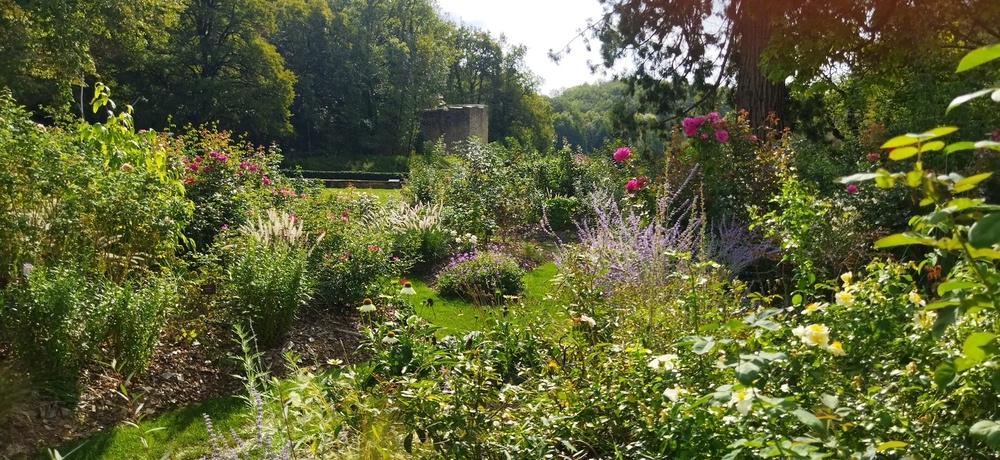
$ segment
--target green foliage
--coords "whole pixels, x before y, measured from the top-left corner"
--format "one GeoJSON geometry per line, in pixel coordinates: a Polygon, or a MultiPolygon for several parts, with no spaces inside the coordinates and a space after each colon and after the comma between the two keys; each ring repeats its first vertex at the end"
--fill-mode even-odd
{"type": "Polygon", "coordinates": [[[334,235],[334,240],[326,238],[315,248],[311,260],[311,270],[316,279],[315,294],[318,304],[328,308],[344,308],[358,306],[363,298],[376,296],[384,286],[400,279],[405,262],[389,252],[394,240],[391,235],[356,224],[343,230],[341,235],[334,235]]]}
{"type": "Polygon", "coordinates": [[[523,279],[524,271],[515,259],[499,251],[489,250],[473,253],[464,253],[457,256],[438,274],[437,285],[438,292],[445,297],[457,297],[469,300],[478,305],[486,305],[502,303],[505,296],[515,296],[520,294],[524,287],[523,279]]]}
{"type": "MultiPolygon", "coordinates": [[[[25,263],[57,265],[72,260],[115,280],[126,279],[130,273],[170,264],[177,248],[180,232],[190,214],[190,202],[185,199],[178,175],[166,161],[167,154],[153,133],[134,132],[128,110],[109,117],[104,124],[94,125],[79,123],[60,129],[47,129],[30,122],[28,115],[14,105],[8,96],[0,96],[1,125],[0,156],[3,172],[4,192],[0,194],[0,255],[0,279],[8,278],[25,263]]],[[[107,101],[106,94],[95,101],[95,109],[107,101]]]]}
{"type": "Polygon", "coordinates": [[[416,161],[411,167],[408,193],[412,200],[421,202],[446,203],[443,209],[444,221],[448,227],[458,232],[490,236],[502,229],[510,230],[539,219],[544,190],[534,180],[538,172],[532,168],[544,161],[543,157],[537,156],[518,150],[508,150],[496,144],[486,145],[470,142],[454,154],[446,155],[435,153],[416,161]]]}
{"type": "Polygon", "coordinates": [[[621,81],[610,81],[593,84],[585,84],[565,89],[549,99],[553,109],[553,123],[557,143],[563,143],[570,148],[577,148],[586,152],[598,150],[615,137],[611,118],[613,105],[624,98],[625,86],[621,81]]]}
{"type": "Polygon", "coordinates": [[[75,398],[77,377],[98,351],[98,346],[105,338],[110,305],[100,299],[101,286],[87,279],[85,271],[82,267],[40,267],[25,268],[26,276],[15,285],[8,287],[4,303],[4,334],[12,344],[17,357],[37,373],[36,377],[51,394],[71,400],[75,398]]]}
{"type": "Polygon", "coordinates": [[[184,1],[175,20],[165,25],[167,36],[162,40],[150,41],[146,48],[122,56],[111,62],[108,71],[117,82],[126,98],[138,100],[142,98],[153,103],[143,106],[137,121],[142,125],[162,129],[172,123],[180,125],[216,122],[225,129],[246,133],[262,143],[291,132],[289,107],[293,101],[295,75],[285,67],[284,60],[270,41],[276,29],[274,6],[269,2],[258,0],[225,0],[214,2],[184,1]]]}
{"type": "Polygon", "coordinates": [[[578,210],[578,199],[574,197],[554,197],[546,200],[544,206],[545,216],[550,227],[555,230],[565,230],[571,228],[574,222],[574,218],[578,210]]]}
{"type": "Polygon", "coordinates": [[[139,374],[147,368],[153,356],[154,347],[158,342],[170,312],[179,302],[176,282],[172,277],[160,275],[134,284],[130,282],[122,285],[107,284],[102,291],[103,300],[107,305],[107,321],[109,348],[111,355],[121,367],[120,368],[126,375],[139,374]]]}

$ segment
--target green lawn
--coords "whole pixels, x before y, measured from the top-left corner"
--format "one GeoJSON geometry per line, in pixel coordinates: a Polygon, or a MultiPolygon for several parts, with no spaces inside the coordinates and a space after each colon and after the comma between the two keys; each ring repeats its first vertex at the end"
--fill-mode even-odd
{"type": "Polygon", "coordinates": [[[83,441],[75,441],[60,447],[59,452],[70,459],[90,459],[97,458],[120,459],[158,459],[166,455],[173,459],[188,459],[199,458],[212,451],[203,414],[209,413],[216,432],[229,438],[230,429],[240,430],[250,419],[250,409],[245,401],[236,397],[220,397],[193,406],[182,408],[142,422],[139,428],[132,426],[123,426],[100,432],[83,441]],[[143,447],[143,431],[149,447],[148,453],[143,447]]]}
{"type": "MultiPolygon", "coordinates": [[[[433,324],[442,328],[438,335],[461,335],[472,330],[481,330],[487,326],[487,320],[493,315],[500,314],[502,307],[480,307],[464,301],[455,299],[444,299],[420,280],[410,280],[417,293],[414,298],[417,314],[433,324]],[[428,304],[428,298],[434,301],[428,304]]],[[[554,263],[550,262],[536,268],[525,275],[525,291],[519,303],[507,305],[509,310],[515,309],[510,317],[517,321],[559,329],[566,314],[557,299],[552,296],[551,279],[559,272],[554,263]]]]}
{"type": "Polygon", "coordinates": [[[368,189],[346,188],[324,188],[321,192],[321,198],[325,199],[330,197],[345,196],[349,197],[361,193],[367,193],[375,196],[383,203],[393,200],[401,199],[401,189],[368,189]]]}

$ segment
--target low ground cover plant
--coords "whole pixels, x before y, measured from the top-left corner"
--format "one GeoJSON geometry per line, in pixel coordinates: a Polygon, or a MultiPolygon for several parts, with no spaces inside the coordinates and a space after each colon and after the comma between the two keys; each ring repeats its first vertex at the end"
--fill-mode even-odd
{"type": "Polygon", "coordinates": [[[437,289],[443,297],[456,297],[468,300],[477,305],[491,305],[505,302],[503,298],[519,295],[524,288],[522,279],[525,272],[519,265],[517,260],[497,248],[489,248],[485,250],[458,254],[437,275],[437,289]]]}

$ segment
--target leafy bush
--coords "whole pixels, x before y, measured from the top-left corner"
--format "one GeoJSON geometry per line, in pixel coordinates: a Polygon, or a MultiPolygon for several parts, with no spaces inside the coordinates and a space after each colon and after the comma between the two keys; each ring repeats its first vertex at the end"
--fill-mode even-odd
{"type": "Polygon", "coordinates": [[[376,229],[355,224],[345,229],[336,243],[328,243],[326,237],[314,251],[311,260],[316,281],[315,292],[317,301],[323,306],[339,308],[358,304],[364,297],[375,297],[387,283],[393,283],[401,277],[405,262],[386,249],[392,247],[394,240],[392,236],[376,229]]]}
{"type": "Polygon", "coordinates": [[[227,227],[238,228],[253,218],[253,212],[263,212],[276,200],[300,196],[281,186],[282,178],[276,172],[276,166],[282,158],[276,150],[237,145],[228,132],[215,132],[203,127],[175,137],[161,136],[173,156],[171,159],[181,171],[186,196],[193,202],[194,212],[191,220],[184,229],[185,236],[191,240],[198,251],[206,251],[222,229],[227,227]]]}
{"type": "Polygon", "coordinates": [[[531,158],[528,154],[517,151],[508,151],[498,145],[483,145],[474,141],[466,144],[455,153],[446,156],[439,152],[433,153],[412,165],[407,192],[414,201],[429,203],[444,203],[443,215],[446,226],[458,232],[489,236],[501,230],[507,231],[531,222],[539,217],[545,190],[534,182],[535,172],[530,169],[532,164],[524,161],[531,158]]]}
{"type": "Polygon", "coordinates": [[[154,348],[166,323],[169,310],[179,303],[176,281],[172,277],[160,275],[134,284],[130,282],[122,285],[107,284],[104,289],[103,296],[108,308],[108,336],[111,353],[126,374],[138,373],[146,369],[152,358],[154,348]]]}
{"type": "Polygon", "coordinates": [[[8,289],[4,304],[4,330],[18,358],[29,366],[35,378],[44,383],[48,390],[60,397],[72,399],[75,395],[77,377],[98,350],[98,344],[106,337],[109,306],[100,302],[100,286],[89,281],[81,267],[39,267],[25,268],[22,280],[8,289]]]}
{"type": "Polygon", "coordinates": [[[557,196],[546,200],[544,206],[544,211],[548,226],[554,230],[565,230],[572,227],[574,218],[576,214],[579,200],[575,197],[561,197],[557,196]]]}
{"type": "Polygon", "coordinates": [[[514,296],[520,294],[524,287],[523,281],[524,271],[515,259],[494,249],[473,253],[464,253],[452,258],[451,262],[438,274],[437,289],[442,296],[468,299],[477,304],[495,304],[503,301],[503,296],[514,296]]]}
{"type": "MultiPolygon", "coordinates": [[[[31,122],[28,114],[14,104],[8,95],[0,95],[0,255],[0,287],[5,286],[24,263],[54,266],[73,263],[83,264],[93,273],[119,281],[126,279],[133,273],[168,265],[175,256],[181,230],[190,216],[190,202],[184,198],[180,179],[168,163],[166,151],[153,132],[134,132],[128,111],[109,117],[104,124],[91,125],[81,122],[61,128],[46,128],[31,122]]],[[[94,108],[107,101],[107,94],[100,92],[94,108]]]]}

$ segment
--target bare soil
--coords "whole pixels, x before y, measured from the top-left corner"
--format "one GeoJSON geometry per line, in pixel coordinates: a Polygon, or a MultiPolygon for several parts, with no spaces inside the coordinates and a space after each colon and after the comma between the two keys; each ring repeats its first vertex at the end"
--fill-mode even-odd
{"type": "MultiPolygon", "coordinates": [[[[135,418],[134,412],[140,403],[143,417],[154,417],[161,413],[221,396],[237,394],[243,390],[243,383],[235,376],[242,373],[242,364],[237,359],[242,353],[229,326],[224,324],[205,325],[196,337],[183,337],[180,331],[167,331],[162,335],[149,368],[129,381],[126,386],[127,392],[134,400],[124,397],[120,390],[124,377],[109,366],[93,366],[85,371],[80,380],[81,396],[74,408],[35,396],[33,404],[12,420],[0,421],[0,458],[29,458],[74,439],[85,437],[95,432],[113,427],[135,418]]],[[[297,366],[313,368],[327,367],[335,360],[355,362],[360,338],[357,316],[321,310],[309,310],[301,313],[283,346],[261,351],[261,364],[274,375],[284,375],[288,369],[284,354],[290,350],[298,357],[297,366]]],[[[0,346],[0,365],[11,358],[8,351],[0,346]]]]}

